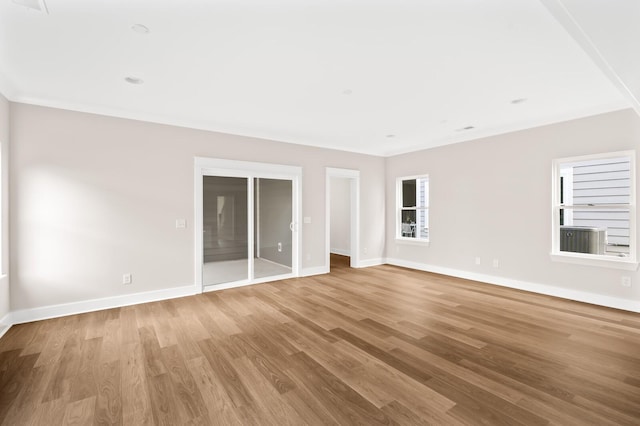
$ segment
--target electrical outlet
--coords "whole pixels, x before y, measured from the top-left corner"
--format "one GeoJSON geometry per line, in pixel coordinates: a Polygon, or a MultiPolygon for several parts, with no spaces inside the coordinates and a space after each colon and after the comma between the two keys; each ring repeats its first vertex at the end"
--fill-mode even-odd
{"type": "Polygon", "coordinates": [[[132,274],[128,273],[124,273],[126,274],[123,274],[122,281],[123,284],[128,285],[132,283],[132,274]]]}
{"type": "Polygon", "coordinates": [[[481,259],[480,257],[476,257],[475,260],[475,264],[477,265],[481,265],[481,259]]]}
{"type": "Polygon", "coordinates": [[[631,287],[632,285],[630,276],[622,276],[621,279],[621,285],[624,287],[631,287]]]}
{"type": "Polygon", "coordinates": [[[306,261],[310,261],[311,259],[311,255],[312,254],[308,253],[306,255],[306,261]]]}
{"type": "Polygon", "coordinates": [[[495,268],[499,268],[499,259],[493,259],[493,267],[495,268]]]}
{"type": "Polygon", "coordinates": [[[283,243],[279,242],[277,244],[277,250],[278,252],[282,252],[282,244],[283,243]]]}
{"type": "Polygon", "coordinates": [[[368,247],[364,247],[363,250],[363,254],[367,254],[368,249],[366,248],[368,247]]]}

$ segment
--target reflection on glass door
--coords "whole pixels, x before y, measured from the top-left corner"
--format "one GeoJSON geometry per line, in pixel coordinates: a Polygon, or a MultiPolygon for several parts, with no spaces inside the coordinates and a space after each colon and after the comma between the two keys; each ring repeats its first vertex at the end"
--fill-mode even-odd
{"type": "Polygon", "coordinates": [[[287,277],[293,275],[294,247],[293,180],[255,177],[228,177],[203,175],[203,189],[202,278],[204,286],[228,283],[266,281],[274,277],[287,277]]]}
{"type": "Polygon", "coordinates": [[[254,279],[288,274],[292,273],[293,249],[293,226],[292,181],[279,179],[255,178],[254,183],[254,230],[255,239],[254,260],[254,279]]]}
{"type": "Polygon", "coordinates": [[[248,244],[248,179],[235,177],[203,176],[203,285],[209,285],[246,280],[248,276],[249,265],[248,244]]]}

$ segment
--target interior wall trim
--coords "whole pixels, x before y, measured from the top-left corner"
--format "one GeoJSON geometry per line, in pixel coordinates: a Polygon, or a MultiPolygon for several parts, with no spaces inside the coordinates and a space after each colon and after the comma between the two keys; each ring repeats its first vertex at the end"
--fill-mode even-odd
{"type": "MultiPolygon", "coordinates": [[[[393,258],[387,259],[368,259],[363,261],[364,267],[386,264],[477,281],[483,283],[502,286],[601,306],[640,313],[640,301],[630,300],[553,286],[523,281],[443,267],[393,258]]],[[[193,284],[172,288],[69,303],[14,311],[7,314],[0,321],[0,338],[14,325],[22,323],[90,312],[188,296],[196,294],[193,284]]],[[[325,274],[329,273],[329,269],[323,266],[308,268],[303,268],[301,276],[308,276],[325,274]]],[[[237,286],[228,286],[232,288],[237,286]]]]}
{"type": "Polygon", "coordinates": [[[190,285],[138,293],[120,295],[116,296],[62,304],[45,306],[34,308],[13,311],[8,314],[2,322],[11,325],[89,312],[163,300],[187,296],[195,294],[194,287],[191,283],[190,285]]]}
{"type": "Polygon", "coordinates": [[[304,277],[316,275],[326,274],[330,272],[330,268],[328,266],[324,265],[323,266],[304,268],[302,269],[301,276],[304,277]]]}
{"type": "Polygon", "coordinates": [[[0,338],[10,329],[12,325],[10,321],[11,313],[9,313],[3,317],[0,321],[0,338]]]}
{"type": "Polygon", "coordinates": [[[350,256],[350,250],[346,249],[336,248],[330,248],[330,253],[344,256],[350,256]]]}
{"type": "Polygon", "coordinates": [[[363,268],[382,265],[386,263],[385,259],[383,258],[374,258],[370,259],[361,259],[357,268],[363,268]]]}
{"type": "Polygon", "coordinates": [[[607,296],[598,294],[543,284],[535,283],[490,275],[431,265],[423,263],[408,261],[402,259],[388,258],[385,263],[392,265],[466,279],[488,284],[496,285],[546,295],[617,309],[640,313],[640,301],[607,296]]]}

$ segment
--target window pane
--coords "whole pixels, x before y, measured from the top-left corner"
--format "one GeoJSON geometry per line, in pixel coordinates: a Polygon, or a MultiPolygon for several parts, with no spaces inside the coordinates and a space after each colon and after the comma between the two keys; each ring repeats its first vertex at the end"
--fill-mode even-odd
{"type": "Polygon", "coordinates": [[[561,203],[565,205],[611,205],[630,204],[630,157],[620,157],[618,158],[608,158],[566,163],[560,164],[560,185],[561,203]]]}
{"type": "Polygon", "coordinates": [[[399,220],[397,232],[397,236],[401,238],[410,238],[428,241],[429,235],[429,212],[428,208],[429,202],[429,177],[426,175],[413,178],[398,178],[398,189],[399,193],[397,209],[398,207],[399,220]]]}
{"type": "Polygon", "coordinates": [[[417,201],[417,207],[428,207],[429,195],[429,182],[428,178],[418,178],[417,181],[418,190],[417,193],[418,200],[417,201]]]}
{"type": "Polygon", "coordinates": [[[402,223],[416,223],[416,210],[414,209],[403,209],[402,212],[402,223]]]}
{"type": "Polygon", "coordinates": [[[409,237],[416,238],[416,211],[414,208],[413,210],[403,209],[401,212],[401,237],[409,237]]]}
{"type": "Polygon", "coordinates": [[[203,176],[203,285],[209,285],[239,281],[248,278],[249,271],[248,246],[248,203],[247,199],[248,189],[248,178],[209,176],[203,176]]]}
{"type": "Polygon", "coordinates": [[[293,234],[289,225],[293,222],[292,211],[292,180],[261,178],[254,178],[254,217],[255,225],[254,230],[255,234],[254,265],[254,278],[260,278],[291,273],[293,258],[293,234]]]}
{"type": "Polygon", "coordinates": [[[418,220],[416,226],[416,238],[421,239],[428,239],[429,237],[428,209],[422,209],[417,211],[418,220]]]}
{"type": "Polygon", "coordinates": [[[416,207],[416,179],[412,179],[410,180],[402,180],[402,207],[416,207]]]}
{"type": "Polygon", "coordinates": [[[630,253],[630,240],[629,236],[630,210],[625,210],[598,208],[577,208],[575,209],[560,209],[559,212],[563,225],[560,226],[559,239],[560,251],[606,255],[625,257],[630,253]]]}

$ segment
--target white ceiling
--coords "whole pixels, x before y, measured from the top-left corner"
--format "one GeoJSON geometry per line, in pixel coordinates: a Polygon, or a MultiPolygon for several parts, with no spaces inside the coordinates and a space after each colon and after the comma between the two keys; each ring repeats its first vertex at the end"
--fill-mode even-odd
{"type": "Polygon", "coordinates": [[[32,11],[9,0],[0,0],[0,91],[12,101],[49,106],[378,155],[391,155],[629,107],[630,103],[539,0],[182,0],[45,0],[49,14],[32,11]],[[151,32],[142,35],[131,30],[133,24],[144,24],[151,32]],[[144,79],[144,85],[133,85],[124,81],[128,75],[144,79]],[[528,99],[515,105],[510,101],[522,98],[528,99]],[[470,125],[475,129],[459,131],[470,125]]]}
{"type": "Polygon", "coordinates": [[[640,114],[640,0],[540,0],[572,36],[604,73],[625,96],[637,113],[640,114]]]}

